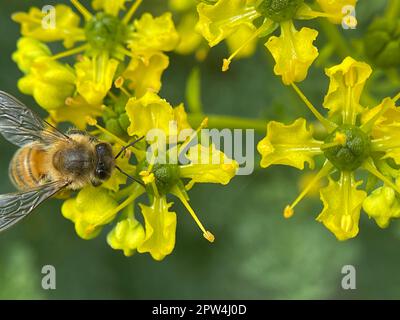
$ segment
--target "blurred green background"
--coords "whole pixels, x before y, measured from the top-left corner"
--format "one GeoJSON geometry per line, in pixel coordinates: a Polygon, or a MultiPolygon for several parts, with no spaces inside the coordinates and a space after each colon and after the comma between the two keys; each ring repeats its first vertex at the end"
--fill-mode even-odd
{"type": "MultiPolygon", "coordinates": [[[[397,220],[386,230],[381,230],[362,213],[359,237],[346,242],[338,242],[330,232],[314,220],[321,208],[318,198],[305,200],[297,209],[297,214],[289,221],[282,219],[282,208],[298,194],[298,180],[303,173],[286,167],[278,166],[268,170],[256,170],[252,176],[235,177],[228,186],[198,185],[190,192],[192,203],[203,221],[216,236],[216,242],[211,245],[203,239],[192,219],[178,203],[175,207],[178,217],[176,249],[163,262],[156,262],[148,255],[138,254],[126,259],[120,251],[114,251],[106,244],[104,231],[97,239],[89,241],[78,239],[72,223],[61,216],[59,200],[50,200],[42,206],[29,218],[8,231],[0,234],[0,299],[24,298],[77,299],[109,298],[114,299],[209,299],[291,299],[372,298],[385,299],[400,298],[400,278],[396,275],[400,265],[400,228],[397,220]],[[57,272],[57,289],[46,291],[41,288],[41,269],[46,264],[55,265],[57,272]],[[357,289],[346,291],[341,288],[342,267],[348,264],[355,265],[357,272],[357,289]]],[[[206,112],[285,121],[290,121],[301,115],[310,115],[299,99],[272,74],[271,58],[260,43],[258,51],[252,58],[234,62],[229,73],[220,73],[221,58],[227,55],[224,45],[214,48],[201,65],[191,56],[184,57],[172,54],[170,66],[164,77],[161,95],[175,104],[184,101],[186,81],[193,67],[199,65],[201,70],[204,108],[206,112]]],[[[31,98],[18,93],[16,85],[20,73],[11,59],[19,33],[19,27],[9,19],[13,11],[26,10],[32,5],[56,4],[62,1],[14,1],[0,1],[0,89],[10,92],[40,112],[31,98]]],[[[360,23],[357,29],[343,32],[349,40],[360,38],[373,17],[381,14],[386,1],[358,1],[357,14],[360,23]]],[[[327,81],[322,68],[313,66],[309,77],[301,86],[307,95],[316,105],[320,105],[327,88],[327,81]]],[[[3,177],[0,183],[0,192],[5,193],[14,190],[7,177],[7,166],[16,148],[1,138],[0,169],[3,177]]],[[[157,14],[165,10],[165,1],[146,0],[142,9],[157,14]]],[[[325,44],[326,40],[321,32],[317,44],[325,44]]],[[[307,23],[319,28],[318,22],[307,23]]]]}

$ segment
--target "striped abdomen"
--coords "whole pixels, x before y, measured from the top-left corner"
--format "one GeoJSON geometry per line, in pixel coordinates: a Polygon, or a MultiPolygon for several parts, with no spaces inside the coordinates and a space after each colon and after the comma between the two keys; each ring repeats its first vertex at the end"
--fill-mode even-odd
{"type": "Polygon", "coordinates": [[[28,144],[17,151],[13,157],[10,163],[9,168],[9,175],[10,179],[15,186],[20,190],[24,190],[36,187],[40,185],[43,181],[46,176],[46,152],[37,144],[28,144]]]}

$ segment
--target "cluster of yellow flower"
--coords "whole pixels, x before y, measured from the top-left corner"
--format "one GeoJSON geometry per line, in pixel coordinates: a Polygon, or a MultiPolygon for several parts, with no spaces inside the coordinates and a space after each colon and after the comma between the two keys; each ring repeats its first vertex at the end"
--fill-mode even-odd
{"type": "Polygon", "coordinates": [[[210,48],[225,40],[231,55],[223,61],[223,71],[227,71],[233,58],[247,57],[255,51],[258,38],[268,38],[264,44],[275,60],[274,73],[282,78],[284,84],[292,87],[325,129],[325,138],[321,140],[315,138],[312,126],[301,118],[288,125],[273,121],[268,123],[266,137],[258,143],[262,168],[276,164],[287,165],[303,170],[306,162],[313,169],[315,156],[325,157],[325,163],[293,203],[284,209],[286,219],[293,215],[295,206],[326,176],[330,183],[319,191],[324,207],[318,218],[340,241],[357,236],[361,208],[382,227],[388,226],[390,218],[400,217],[400,146],[399,141],[400,113],[396,105],[400,95],[385,99],[377,106],[368,108],[361,105],[360,100],[364,86],[372,71],[368,64],[346,57],[340,65],[325,69],[331,83],[322,105],[329,111],[326,118],[311,103],[296,84],[307,77],[308,70],[319,54],[313,43],[319,31],[305,27],[297,30],[294,22],[322,17],[333,23],[356,27],[355,17],[346,15],[345,6],[356,6],[356,0],[316,0],[311,3],[299,0],[169,0],[170,9],[179,15],[179,23],[176,29],[170,12],[155,18],[147,12],[137,19],[133,17],[142,0],[135,0],[126,11],[126,0],[92,0],[92,6],[96,13],[92,13],[77,0],[70,0],[83,17],[84,21],[67,5],[56,5],[57,23],[53,29],[42,28],[43,11],[32,7],[28,13],[16,13],[12,18],[21,25],[22,37],[13,58],[24,75],[18,82],[19,91],[33,96],[38,104],[50,113],[48,120],[54,124],[65,121],[71,122],[80,129],[95,128],[91,133],[111,142],[115,152],[154,129],[160,129],[176,142],[165,151],[166,158],[171,159],[184,153],[189,162],[184,165],[177,163],[160,164],[155,161],[159,150],[155,149],[151,161],[146,156],[147,142],[141,141],[117,161],[118,166],[130,175],[142,180],[144,184],[127,184],[127,177],[118,171],[100,187],[86,187],[64,202],[61,213],[74,223],[77,234],[86,240],[97,236],[105,225],[117,220],[107,239],[112,248],[122,250],[127,257],[136,252],[148,252],[158,261],[172,252],[175,244],[176,213],[170,210],[167,194],[172,194],[180,200],[197,223],[206,239],[213,243],[214,235],[206,230],[189,204],[188,190],[196,183],[211,183],[228,184],[237,172],[239,164],[211,145],[204,146],[201,142],[189,147],[201,129],[207,125],[207,119],[188,137],[181,139],[180,132],[191,128],[183,105],[174,107],[158,95],[162,75],[170,63],[166,52],[174,51],[180,54],[194,54],[200,60],[205,58],[210,48]],[[144,194],[148,195],[149,205],[139,204],[145,225],[135,218],[135,201],[144,194]],[[362,181],[356,179],[355,173],[361,167],[370,175],[364,191],[360,188],[362,181]],[[46,43],[62,41],[66,51],[54,54],[46,43]],[[216,156],[222,160],[218,164],[197,162],[199,157],[207,158],[216,156]],[[271,35],[280,27],[280,36],[271,35]],[[177,123],[175,130],[170,127],[171,122],[177,123]],[[377,186],[378,178],[384,185],[377,186]],[[137,161],[132,165],[131,156],[137,161]]]}
{"type": "Polygon", "coordinates": [[[295,206],[325,177],[329,176],[329,184],[319,191],[324,207],[318,218],[340,241],[355,237],[359,230],[358,226],[361,208],[383,228],[389,225],[390,218],[400,217],[399,183],[400,145],[397,141],[399,134],[399,111],[395,104],[400,96],[385,99],[376,107],[366,108],[359,103],[364,86],[372,71],[369,65],[348,57],[340,64],[325,70],[331,82],[322,106],[329,110],[327,119],[310,102],[295,83],[303,81],[306,77],[310,66],[318,56],[318,49],[312,45],[318,34],[316,30],[304,27],[298,32],[294,25],[294,20],[306,20],[324,16],[332,23],[345,25],[349,28],[354,28],[358,22],[353,15],[347,15],[349,8],[355,8],[357,0],[316,0],[312,3],[302,0],[206,0],[197,5],[199,17],[197,29],[212,47],[224,40],[228,40],[247,33],[247,40],[242,42],[223,63],[223,71],[227,71],[233,58],[243,52],[254,52],[254,42],[259,38],[269,37],[265,45],[275,60],[274,74],[282,77],[283,84],[292,86],[300,97],[326,130],[326,137],[323,141],[315,139],[312,126],[307,126],[306,120],[301,118],[288,125],[273,121],[268,123],[266,136],[258,145],[258,150],[262,157],[261,166],[265,168],[275,164],[291,166],[303,170],[306,162],[314,169],[314,157],[319,155],[325,157],[325,162],[322,168],[309,182],[296,200],[285,208],[284,215],[287,219],[293,215],[295,206]],[[366,191],[356,189],[363,183],[355,179],[354,172],[360,168],[365,169],[369,174],[368,182],[365,187],[366,191]],[[278,37],[271,35],[279,26],[282,34],[278,37]],[[370,192],[377,184],[378,179],[382,181],[383,185],[370,192]]]}
{"type": "MultiPolygon", "coordinates": [[[[161,260],[172,251],[175,245],[176,213],[170,210],[172,203],[167,202],[167,194],[172,194],[180,200],[197,223],[206,239],[213,243],[215,237],[204,228],[189,203],[188,190],[196,183],[214,183],[227,184],[236,173],[238,164],[211,145],[193,144],[197,131],[185,139],[180,139],[181,130],[190,128],[183,104],[173,107],[158,95],[161,85],[161,76],[169,64],[169,59],[165,52],[175,50],[179,43],[179,36],[169,12],[157,17],[145,12],[140,18],[132,19],[142,0],[136,0],[121,18],[120,13],[125,10],[126,0],[107,1],[103,0],[92,0],[92,6],[96,13],[92,13],[77,0],[70,0],[84,18],[82,22],[78,14],[66,5],[55,5],[55,14],[57,21],[53,28],[42,28],[42,22],[46,13],[34,7],[27,13],[20,12],[13,15],[13,19],[20,24],[22,35],[13,58],[24,75],[18,82],[19,91],[33,96],[37,103],[49,113],[48,120],[54,124],[67,120],[79,128],[96,127],[90,133],[112,143],[115,152],[139,137],[145,136],[150,130],[159,129],[165,132],[168,140],[173,136],[177,144],[169,145],[166,153],[167,159],[184,153],[189,163],[182,165],[169,161],[165,164],[155,162],[158,150],[154,149],[154,158],[149,161],[146,156],[147,142],[141,141],[123,156],[117,159],[117,165],[127,173],[143,180],[145,187],[138,183],[126,184],[128,178],[120,172],[114,172],[111,178],[100,187],[85,187],[73,198],[66,200],[62,207],[62,215],[74,222],[77,234],[84,239],[95,238],[105,225],[117,220],[115,227],[108,234],[107,241],[112,248],[122,250],[127,257],[135,252],[148,253],[156,260],[161,260]],[[139,204],[144,221],[144,225],[135,218],[134,203],[143,193],[148,195],[149,205],[139,204]],[[61,41],[67,51],[54,54],[46,43],[61,41]],[[223,160],[216,164],[202,160],[211,157],[219,156],[223,160]],[[176,123],[176,130],[171,130],[170,122],[176,123]],[[130,162],[131,154],[136,161],[135,166],[130,162]],[[105,126],[96,123],[98,116],[105,126]]],[[[208,125],[205,118],[201,127],[208,125]]]]}
{"type": "Polygon", "coordinates": [[[229,58],[223,60],[223,71],[227,71],[233,58],[239,55],[243,50],[245,55],[251,54],[255,49],[255,43],[258,38],[268,38],[264,45],[271,53],[275,61],[274,73],[282,77],[283,84],[289,85],[294,82],[301,82],[306,78],[309,67],[318,56],[318,49],[312,44],[318,35],[318,31],[303,26],[298,32],[294,24],[294,20],[306,20],[323,17],[336,24],[347,23],[353,27],[356,22],[353,17],[345,17],[342,9],[346,6],[354,6],[357,0],[315,0],[320,9],[314,9],[303,0],[220,0],[216,1],[204,1],[197,6],[199,17],[197,28],[208,42],[211,48],[226,39],[228,44],[231,43],[230,47],[235,48],[229,58]],[[278,28],[282,31],[279,37],[270,35],[278,28]]]}

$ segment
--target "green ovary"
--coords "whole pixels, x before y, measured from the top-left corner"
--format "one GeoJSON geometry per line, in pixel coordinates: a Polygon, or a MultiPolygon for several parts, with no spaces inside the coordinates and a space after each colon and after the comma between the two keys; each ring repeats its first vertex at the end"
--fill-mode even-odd
{"type": "Polygon", "coordinates": [[[120,19],[111,15],[101,12],[86,24],[85,29],[85,34],[87,39],[89,43],[93,49],[101,51],[103,50],[111,52],[119,45],[123,44],[126,41],[128,33],[128,29],[124,23],[122,23],[120,19]]]}
{"type": "Polygon", "coordinates": [[[344,145],[340,145],[328,148],[323,151],[327,159],[338,169],[342,171],[353,171],[361,166],[364,161],[370,156],[371,150],[371,144],[370,139],[367,134],[363,132],[360,128],[350,125],[343,125],[330,134],[326,139],[324,143],[328,144],[334,142],[337,134],[344,134],[346,138],[346,142],[344,145]]]}
{"type": "Polygon", "coordinates": [[[280,22],[292,19],[295,15],[299,7],[303,4],[304,0],[262,0],[257,3],[256,10],[266,17],[276,22],[280,22]]]}

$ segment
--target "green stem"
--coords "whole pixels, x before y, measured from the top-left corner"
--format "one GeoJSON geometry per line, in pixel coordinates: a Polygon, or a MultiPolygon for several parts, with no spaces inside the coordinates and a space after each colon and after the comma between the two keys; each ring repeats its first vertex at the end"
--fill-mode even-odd
{"type": "Polygon", "coordinates": [[[222,129],[226,128],[233,129],[253,129],[257,132],[261,134],[265,134],[267,125],[267,121],[231,116],[219,115],[215,115],[189,114],[188,117],[190,123],[194,128],[199,126],[206,116],[208,119],[208,127],[211,128],[222,129]]]}
{"type": "Polygon", "coordinates": [[[388,3],[385,14],[385,18],[389,20],[395,20],[398,18],[400,11],[400,1],[398,0],[389,0],[388,3]]]}
{"type": "Polygon", "coordinates": [[[337,52],[341,57],[342,58],[344,58],[348,56],[352,56],[351,48],[345,39],[342,34],[338,29],[336,25],[333,24],[326,19],[321,19],[320,18],[319,23],[321,27],[328,39],[330,43],[333,43],[337,52]]]}

